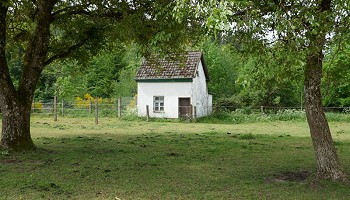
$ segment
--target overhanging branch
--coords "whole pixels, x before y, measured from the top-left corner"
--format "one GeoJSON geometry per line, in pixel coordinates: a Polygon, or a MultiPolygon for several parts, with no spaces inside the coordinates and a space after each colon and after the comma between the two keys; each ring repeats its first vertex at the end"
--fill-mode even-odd
{"type": "Polygon", "coordinates": [[[71,53],[75,51],[81,47],[86,43],[88,39],[85,39],[73,45],[58,53],[48,58],[44,63],[45,66],[48,65],[54,61],[60,59],[68,57],[71,53]]]}
{"type": "Polygon", "coordinates": [[[111,9],[106,8],[106,12],[100,12],[97,10],[89,10],[86,8],[90,5],[88,5],[83,7],[82,6],[78,6],[68,7],[64,8],[53,13],[52,16],[51,21],[56,21],[54,20],[61,19],[67,17],[71,17],[75,15],[89,16],[89,17],[93,16],[97,17],[108,18],[116,20],[120,20],[123,19],[123,12],[127,12],[126,10],[122,11],[116,12],[111,9]]]}
{"type": "Polygon", "coordinates": [[[73,7],[67,7],[63,9],[57,11],[52,14],[51,22],[52,21],[56,21],[54,20],[60,19],[66,17],[71,17],[73,15],[84,15],[89,16],[92,14],[84,8],[81,8],[81,6],[75,6],[73,7]]]}

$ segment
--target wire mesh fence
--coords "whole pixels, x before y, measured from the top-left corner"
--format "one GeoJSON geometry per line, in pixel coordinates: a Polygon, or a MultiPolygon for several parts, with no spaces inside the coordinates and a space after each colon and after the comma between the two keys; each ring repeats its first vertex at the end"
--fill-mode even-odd
{"type": "MultiPolygon", "coordinates": [[[[269,106],[251,107],[249,106],[245,107],[225,106],[213,106],[213,113],[222,112],[242,112],[246,111],[248,113],[246,114],[253,113],[272,114],[274,113],[287,111],[304,112],[305,112],[305,108],[303,107],[287,107],[269,106]]],[[[350,114],[350,107],[324,107],[323,110],[327,113],[339,113],[350,114]]]]}
{"type": "MultiPolygon", "coordinates": [[[[111,99],[93,98],[92,97],[87,99],[77,99],[68,101],[63,99],[55,98],[49,101],[45,101],[33,100],[31,114],[39,116],[50,116],[55,118],[60,117],[97,117],[96,121],[98,124],[98,117],[121,117],[127,115],[137,115],[136,97],[123,97],[111,99]]],[[[281,113],[297,113],[303,115],[305,112],[303,107],[275,107],[271,106],[249,107],[237,107],[231,106],[213,105],[211,114],[231,113],[250,114],[262,114],[266,115],[271,114],[271,115],[281,113]]],[[[324,111],[327,113],[337,113],[350,114],[350,107],[324,107],[324,111]]],[[[191,105],[190,110],[192,110],[185,113],[193,114],[191,105]]],[[[179,112],[184,109],[179,107],[179,112]]]]}
{"type": "Polygon", "coordinates": [[[94,117],[98,111],[98,117],[120,117],[124,115],[136,113],[136,99],[132,97],[119,97],[121,98],[109,99],[95,98],[85,99],[67,100],[56,98],[49,101],[33,100],[31,111],[31,115],[44,116],[53,116],[57,115],[63,117],[61,116],[78,117],[94,117]]]}

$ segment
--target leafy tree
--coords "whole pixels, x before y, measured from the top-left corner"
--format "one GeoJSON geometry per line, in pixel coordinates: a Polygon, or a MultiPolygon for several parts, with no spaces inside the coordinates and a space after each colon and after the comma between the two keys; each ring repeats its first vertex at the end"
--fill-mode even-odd
{"type": "Polygon", "coordinates": [[[114,95],[114,96],[119,97],[134,96],[137,92],[137,85],[135,80],[136,74],[141,62],[140,48],[136,45],[132,44],[127,46],[125,54],[123,58],[123,62],[126,66],[121,70],[118,72],[118,76],[119,74],[118,80],[113,83],[114,95]]]}
{"type": "Polygon", "coordinates": [[[113,83],[118,80],[118,74],[120,70],[124,68],[125,65],[122,60],[123,56],[122,52],[112,51],[108,51],[104,50],[104,51],[99,52],[99,54],[92,58],[91,62],[87,66],[85,76],[87,81],[86,85],[87,89],[87,92],[93,96],[97,97],[110,98],[113,93],[113,83]]]}
{"type": "Polygon", "coordinates": [[[14,45],[10,47],[9,47],[7,52],[6,53],[6,58],[8,61],[9,70],[11,75],[11,78],[14,83],[15,86],[18,86],[19,82],[20,81],[18,81],[21,75],[22,71],[22,67],[23,63],[22,62],[22,58],[24,53],[24,49],[19,45],[14,45]]]}
{"type": "Polygon", "coordinates": [[[136,94],[136,83],[134,78],[141,61],[140,54],[140,48],[133,44],[128,45],[112,45],[102,50],[88,62],[82,63],[77,60],[69,59],[65,61],[55,62],[43,70],[43,71],[37,85],[36,93],[36,98],[43,100],[49,100],[55,95],[61,98],[68,100],[74,99],[76,96],[82,97],[87,93],[95,97],[112,98],[119,96],[132,96],[136,94]]]}
{"type": "Polygon", "coordinates": [[[215,98],[219,99],[220,98],[226,98],[231,96],[237,92],[235,82],[237,78],[238,74],[238,69],[241,65],[241,60],[237,53],[231,51],[228,45],[222,45],[215,42],[211,40],[207,39],[202,46],[205,56],[205,61],[209,71],[210,77],[210,81],[208,84],[208,88],[209,92],[213,93],[215,98]]]}
{"type": "Polygon", "coordinates": [[[94,55],[110,40],[134,41],[146,49],[151,49],[155,46],[159,49],[170,49],[181,46],[182,42],[188,41],[191,37],[190,30],[197,27],[190,15],[181,22],[175,21],[172,15],[173,6],[170,2],[161,0],[149,1],[144,0],[122,1],[88,0],[47,0],[25,1],[1,0],[0,5],[0,105],[2,113],[2,124],[1,147],[16,150],[35,149],[30,133],[30,112],[31,104],[39,78],[44,68],[55,61],[69,57],[77,59],[82,62],[86,61],[94,55]],[[21,70],[19,78],[11,75],[9,68],[10,62],[6,56],[11,46],[18,45],[23,49],[23,54],[16,57],[21,60],[21,70]],[[13,84],[18,81],[18,85],[13,84]]]}
{"type": "MultiPolygon", "coordinates": [[[[71,100],[78,96],[84,96],[87,92],[87,81],[84,75],[84,71],[79,69],[83,68],[78,61],[69,59],[69,60],[61,62],[56,62],[51,65],[45,70],[43,74],[54,74],[55,81],[52,85],[50,93],[55,95],[62,99],[71,100]]],[[[52,99],[53,95],[48,98],[52,99]]],[[[44,91],[40,91],[41,94],[44,91]]]]}
{"type": "Polygon", "coordinates": [[[325,74],[323,80],[322,85],[324,100],[324,105],[328,106],[343,107],[350,107],[350,62],[348,58],[350,57],[349,43],[346,41],[344,47],[340,48],[336,46],[332,48],[330,53],[326,55],[325,59],[324,70],[325,74]]]}
{"type": "Polygon", "coordinates": [[[301,63],[295,62],[291,56],[279,52],[279,54],[275,54],[273,48],[268,48],[269,51],[261,55],[250,54],[250,56],[244,56],[247,58],[247,62],[242,63],[236,83],[241,87],[239,95],[246,106],[279,106],[283,107],[296,106],[300,106],[300,97],[302,82],[302,67],[301,63]]]}
{"type": "Polygon", "coordinates": [[[229,107],[233,109],[244,106],[299,106],[302,86],[302,63],[287,52],[280,51],[276,54],[276,50],[272,47],[266,47],[266,51],[262,52],[246,54],[242,46],[230,41],[231,36],[227,38],[220,36],[216,41],[206,40],[202,46],[205,55],[206,63],[209,69],[210,75],[210,81],[208,85],[209,91],[213,93],[215,102],[220,105],[229,107]]]}
{"type": "Polygon", "coordinates": [[[206,26],[212,30],[222,30],[231,31],[238,41],[249,50],[262,51],[267,47],[272,45],[278,50],[288,51],[297,60],[303,61],[304,85],[304,98],[306,114],[312,140],[316,157],[317,177],[321,179],[344,180],[346,176],[341,167],[332,138],[328,123],[323,110],[321,91],[320,87],[323,70],[324,53],[327,47],[333,41],[341,44],[341,39],[344,34],[348,34],[350,4],[345,0],[334,1],[330,0],[314,0],[310,1],[296,0],[267,0],[263,1],[257,0],[250,1],[218,0],[205,1],[199,0],[195,1],[181,0],[177,2],[176,10],[182,10],[181,13],[196,12],[198,16],[206,17],[207,21],[206,26]]]}

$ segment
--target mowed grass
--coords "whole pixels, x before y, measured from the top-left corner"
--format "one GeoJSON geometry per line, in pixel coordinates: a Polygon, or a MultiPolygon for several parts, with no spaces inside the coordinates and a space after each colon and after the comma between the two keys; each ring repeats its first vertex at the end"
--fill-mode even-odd
{"type": "MultiPolygon", "coordinates": [[[[320,182],[316,184],[312,181],[315,170],[315,160],[308,129],[307,122],[265,122],[246,124],[218,124],[126,121],[103,117],[96,126],[93,118],[61,118],[56,123],[52,119],[33,117],[31,124],[31,133],[38,150],[28,153],[16,153],[1,151],[0,158],[0,199],[169,199],[350,199],[349,185],[344,183],[320,182]]],[[[346,122],[331,122],[331,128],[340,159],[346,172],[350,175],[350,125],[346,122]]]]}

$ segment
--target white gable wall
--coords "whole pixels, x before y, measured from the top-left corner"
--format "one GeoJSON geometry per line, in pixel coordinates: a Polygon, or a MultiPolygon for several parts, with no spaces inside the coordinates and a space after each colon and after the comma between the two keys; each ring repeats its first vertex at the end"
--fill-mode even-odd
{"type": "Polygon", "coordinates": [[[209,100],[208,90],[207,87],[205,74],[203,69],[202,62],[200,62],[198,68],[197,76],[193,79],[193,85],[192,90],[193,96],[192,105],[197,107],[196,108],[196,116],[199,117],[205,116],[211,113],[211,109],[208,104],[209,100]]]}
{"type": "Polygon", "coordinates": [[[145,82],[138,82],[138,96],[137,100],[138,112],[138,116],[147,116],[146,109],[146,105],[150,106],[149,107],[149,113],[150,117],[165,118],[178,118],[178,97],[191,97],[192,89],[192,82],[151,82],[153,83],[145,82]],[[164,96],[164,112],[153,112],[153,96],[164,96]]]}

